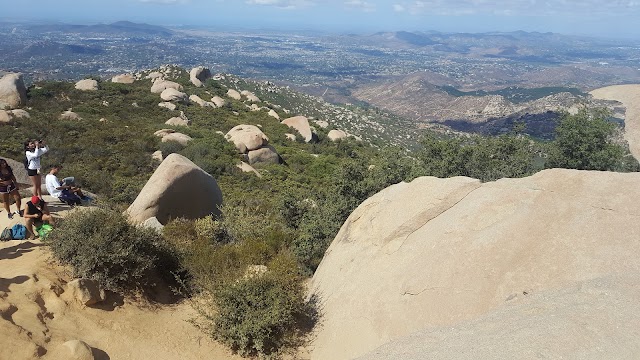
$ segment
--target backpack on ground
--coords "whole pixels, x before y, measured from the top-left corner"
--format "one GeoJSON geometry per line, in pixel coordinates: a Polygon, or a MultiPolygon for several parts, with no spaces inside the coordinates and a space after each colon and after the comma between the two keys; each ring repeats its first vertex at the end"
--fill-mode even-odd
{"type": "Polygon", "coordinates": [[[41,239],[44,240],[53,229],[54,228],[50,225],[48,224],[44,224],[39,227],[36,230],[41,239]]]}
{"type": "Polygon", "coordinates": [[[0,233],[0,241],[5,241],[12,240],[13,238],[12,229],[7,227],[0,233]]]}
{"type": "Polygon", "coordinates": [[[27,230],[25,226],[20,224],[15,224],[11,229],[13,239],[18,240],[22,240],[26,239],[27,230]]]}

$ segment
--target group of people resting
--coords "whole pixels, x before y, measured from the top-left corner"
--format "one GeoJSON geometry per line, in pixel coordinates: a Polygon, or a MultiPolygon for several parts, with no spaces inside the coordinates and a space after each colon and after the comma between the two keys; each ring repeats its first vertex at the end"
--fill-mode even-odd
{"type": "MultiPolygon", "coordinates": [[[[19,186],[12,169],[5,159],[0,159],[0,192],[8,218],[12,219],[15,214],[24,217],[27,230],[31,239],[35,238],[34,225],[38,226],[42,223],[46,222],[53,225],[55,221],[51,215],[42,197],[41,182],[41,171],[40,157],[50,150],[43,141],[32,140],[25,142],[25,167],[33,185],[33,195],[22,210],[22,201],[19,192],[19,186]],[[18,209],[15,213],[10,211],[10,195],[14,198],[18,209]]],[[[73,177],[68,177],[59,182],[57,175],[62,166],[53,164],[45,178],[45,185],[50,195],[69,205],[80,205],[86,198],[79,187],[75,186],[73,177]]]]}

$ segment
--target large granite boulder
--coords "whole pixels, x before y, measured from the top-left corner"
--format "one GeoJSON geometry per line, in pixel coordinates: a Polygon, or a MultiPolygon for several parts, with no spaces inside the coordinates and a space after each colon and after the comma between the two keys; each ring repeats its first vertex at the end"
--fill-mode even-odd
{"type": "Polygon", "coordinates": [[[98,83],[96,80],[92,79],[85,79],[78,81],[75,85],[75,89],[83,91],[94,91],[98,90],[98,83]]]}
{"type": "Polygon", "coordinates": [[[640,341],[635,331],[640,325],[640,306],[635,305],[640,294],[640,223],[636,220],[640,211],[640,173],[618,173],[553,169],[520,179],[504,179],[484,184],[477,180],[463,177],[444,179],[424,177],[391,186],[364,201],[348,218],[326,252],[310,286],[310,296],[317,297],[323,313],[322,324],[317,328],[311,354],[312,359],[352,359],[365,354],[388,342],[400,341],[386,350],[382,348],[363,358],[392,359],[537,358],[539,353],[548,358],[601,358],[603,354],[640,354],[640,341]],[[416,332],[416,337],[401,339],[416,332]]]}
{"type": "Polygon", "coordinates": [[[240,153],[245,153],[249,151],[258,149],[267,144],[269,139],[257,126],[251,125],[238,125],[231,129],[225,136],[228,141],[233,142],[240,153]]]}
{"type": "Polygon", "coordinates": [[[135,80],[134,76],[131,74],[121,74],[113,77],[112,76],[111,82],[115,83],[128,84],[132,84],[135,80]]]}
{"type": "Polygon", "coordinates": [[[269,145],[268,145],[259,149],[250,151],[248,152],[247,157],[250,165],[259,164],[281,164],[281,159],[275,148],[269,145]]]}
{"type": "Polygon", "coordinates": [[[0,157],[0,159],[4,159],[12,169],[15,177],[19,185],[24,188],[32,186],[32,183],[28,175],[23,163],[9,158],[4,157],[0,157]]]}
{"type": "Polygon", "coordinates": [[[189,99],[189,97],[184,93],[172,88],[168,88],[163,91],[162,92],[160,96],[161,96],[162,100],[167,101],[172,101],[179,102],[188,103],[189,99]]]}
{"type": "Polygon", "coordinates": [[[202,66],[198,66],[200,67],[193,68],[190,72],[190,79],[191,83],[195,85],[197,87],[201,87],[205,85],[203,83],[207,80],[212,77],[212,75],[209,69],[202,66]]]}
{"type": "Polygon", "coordinates": [[[303,116],[297,116],[291,117],[286,119],[280,122],[296,130],[303,137],[305,142],[309,142],[314,141],[316,137],[311,128],[309,122],[307,118],[303,116]]]}
{"type": "Polygon", "coordinates": [[[270,111],[269,109],[268,115],[272,117],[274,117],[274,118],[279,120],[280,118],[280,117],[276,111],[272,109],[270,111]]]}
{"type": "Polygon", "coordinates": [[[0,111],[6,108],[13,109],[18,108],[25,105],[27,98],[26,93],[26,89],[22,75],[19,73],[9,73],[0,78],[0,111]]]}
{"type": "Polygon", "coordinates": [[[182,85],[178,84],[178,83],[166,80],[160,78],[156,80],[155,80],[151,88],[151,92],[154,93],[161,93],[167,89],[172,89],[180,91],[183,89],[182,85]]]}
{"type": "Polygon", "coordinates": [[[212,214],[219,215],[219,207],[222,203],[222,194],[215,179],[184,156],[174,153],[166,157],[145,185],[136,199],[127,211],[132,221],[136,223],[141,223],[152,217],[156,217],[159,222],[164,225],[171,219],[177,218],[198,219],[212,214]]]}
{"type": "Polygon", "coordinates": [[[329,131],[328,136],[329,139],[334,142],[340,140],[347,138],[348,135],[343,131],[341,130],[334,130],[336,129],[329,131]]]}
{"type": "Polygon", "coordinates": [[[218,108],[224,106],[226,102],[225,100],[218,96],[215,96],[211,98],[211,102],[218,108]]]}
{"type": "Polygon", "coordinates": [[[227,96],[233,99],[237,100],[241,100],[241,95],[238,91],[233,89],[229,89],[227,92],[227,96]]]}
{"type": "Polygon", "coordinates": [[[161,137],[161,142],[166,142],[173,141],[178,143],[184,146],[187,146],[190,141],[192,141],[191,137],[185,134],[177,132],[173,132],[165,135],[161,137]]]}

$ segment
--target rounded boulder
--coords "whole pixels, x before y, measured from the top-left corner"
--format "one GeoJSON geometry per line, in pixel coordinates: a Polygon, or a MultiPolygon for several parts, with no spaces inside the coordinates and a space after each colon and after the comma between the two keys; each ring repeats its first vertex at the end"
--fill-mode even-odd
{"type": "Polygon", "coordinates": [[[26,89],[22,75],[19,73],[10,73],[0,78],[0,109],[8,108],[13,109],[23,106],[26,102],[27,98],[26,93],[26,89]]]}
{"type": "Polygon", "coordinates": [[[225,139],[234,143],[239,152],[243,153],[258,149],[267,144],[269,139],[257,126],[251,125],[238,125],[233,128],[225,135],[225,139]]]}
{"type": "Polygon", "coordinates": [[[181,217],[189,219],[198,219],[212,214],[219,215],[219,207],[222,203],[222,193],[215,179],[184,156],[174,153],[166,157],[145,185],[133,203],[126,211],[133,222],[141,223],[152,217],[156,217],[161,224],[165,225],[169,220],[181,217]]]}

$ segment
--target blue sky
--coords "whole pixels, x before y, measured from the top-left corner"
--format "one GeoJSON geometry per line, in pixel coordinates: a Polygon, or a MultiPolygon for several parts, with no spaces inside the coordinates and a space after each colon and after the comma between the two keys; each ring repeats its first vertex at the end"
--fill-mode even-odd
{"type": "Polygon", "coordinates": [[[478,0],[206,0],[113,0],[109,1],[29,0],[0,0],[1,18],[52,20],[76,23],[110,22],[120,20],[126,20],[164,25],[201,25],[224,28],[319,30],[343,32],[369,32],[395,30],[435,30],[453,32],[513,31],[520,30],[592,35],[609,37],[616,36],[640,39],[640,0],[522,0],[500,1],[478,0]]]}

